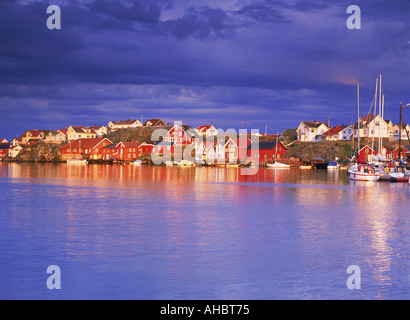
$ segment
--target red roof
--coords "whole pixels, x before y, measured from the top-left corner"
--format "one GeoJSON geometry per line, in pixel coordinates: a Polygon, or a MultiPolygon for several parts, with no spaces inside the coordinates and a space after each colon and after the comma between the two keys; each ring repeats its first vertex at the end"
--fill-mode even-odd
{"type": "Polygon", "coordinates": [[[125,148],[137,148],[144,142],[139,141],[136,141],[132,142],[122,142],[122,144],[123,144],[125,148]]]}
{"type": "Polygon", "coordinates": [[[71,142],[63,146],[62,149],[80,149],[80,145],[82,149],[92,149],[96,148],[99,144],[105,140],[111,144],[113,143],[108,139],[106,138],[92,138],[88,139],[79,139],[71,142]]]}
{"type": "Polygon", "coordinates": [[[345,125],[340,126],[336,125],[338,126],[334,127],[323,133],[324,136],[331,136],[337,134],[349,126],[343,126],[345,125]]]}
{"type": "Polygon", "coordinates": [[[27,136],[28,133],[31,133],[32,135],[32,137],[37,137],[42,133],[44,132],[40,130],[30,130],[26,131],[23,135],[23,136],[27,136]]]}

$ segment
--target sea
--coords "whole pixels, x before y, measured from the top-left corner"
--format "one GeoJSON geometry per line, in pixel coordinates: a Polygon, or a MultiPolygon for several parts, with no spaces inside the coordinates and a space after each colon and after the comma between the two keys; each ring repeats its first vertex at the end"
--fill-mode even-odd
{"type": "Polygon", "coordinates": [[[15,300],[89,300],[123,299],[128,300],[346,300],[390,300],[410,298],[410,209],[410,188],[408,183],[372,182],[350,182],[345,171],[256,168],[135,166],[131,165],[75,165],[48,163],[0,163],[0,299],[15,300]]]}

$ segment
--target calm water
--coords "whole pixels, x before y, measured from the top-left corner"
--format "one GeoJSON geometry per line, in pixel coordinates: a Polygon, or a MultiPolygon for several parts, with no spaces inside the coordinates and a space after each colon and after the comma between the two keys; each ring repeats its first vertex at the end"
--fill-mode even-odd
{"type": "Polygon", "coordinates": [[[372,183],[350,183],[343,172],[260,169],[256,176],[243,176],[238,168],[180,168],[89,165],[85,166],[68,166],[64,164],[0,164],[0,189],[1,199],[0,222],[0,299],[406,299],[410,299],[409,222],[410,189],[408,184],[372,183]],[[45,284],[49,276],[46,271],[49,265],[57,265],[61,268],[62,290],[49,290],[45,284]],[[349,265],[358,265],[361,271],[361,290],[349,290],[345,284],[349,276],[345,271],[349,265]]]}

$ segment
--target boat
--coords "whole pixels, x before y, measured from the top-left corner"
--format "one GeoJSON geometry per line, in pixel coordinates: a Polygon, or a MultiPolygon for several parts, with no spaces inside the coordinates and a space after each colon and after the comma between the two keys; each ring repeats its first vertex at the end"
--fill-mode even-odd
{"type": "Polygon", "coordinates": [[[75,159],[68,159],[67,162],[67,164],[81,164],[79,165],[87,164],[87,160],[75,159]]]}
{"type": "Polygon", "coordinates": [[[130,163],[136,166],[141,166],[142,165],[142,161],[141,160],[137,160],[133,162],[130,163]]]}
{"type": "Polygon", "coordinates": [[[183,160],[179,162],[176,164],[179,166],[191,166],[195,163],[194,162],[186,160],[183,160]]]}
{"type": "Polygon", "coordinates": [[[268,164],[267,165],[268,168],[283,169],[289,169],[290,167],[290,165],[285,164],[278,162],[274,162],[276,163],[268,164]]]}
{"type": "Polygon", "coordinates": [[[363,181],[377,181],[381,178],[379,174],[377,174],[376,170],[373,166],[366,164],[356,164],[349,168],[347,173],[349,177],[350,180],[363,181]]]}
{"type": "Polygon", "coordinates": [[[396,183],[400,182],[409,183],[410,179],[410,177],[406,176],[402,175],[404,176],[392,176],[391,179],[392,182],[396,182],[396,183]]]}
{"type": "Polygon", "coordinates": [[[299,166],[299,169],[312,169],[312,166],[310,165],[303,165],[299,166]]]}
{"type": "Polygon", "coordinates": [[[276,162],[277,156],[277,149],[279,141],[279,133],[277,133],[276,137],[275,154],[275,162],[271,164],[267,164],[268,169],[269,168],[282,169],[286,169],[290,168],[290,165],[284,164],[277,161],[276,162]]]}
{"type": "Polygon", "coordinates": [[[237,168],[241,166],[241,164],[228,164],[230,163],[226,164],[226,168],[227,167],[237,168]]]}
{"type": "Polygon", "coordinates": [[[336,161],[332,161],[328,163],[327,169],[330,170],[336,170],[340,168],[340,163],[339,165],[336,161]]]}
{"type": "MultiPolygon", "coordinates": [[[[348,169],[347,174],[350,180],[359,181],[378,181],[380,178],[380,174],[374,166],[357,161],[356,163],[352,163],[348,169]]],[[[357,96],[358,118],[358,124],[360,120],[360,116],[359,91],[359,84],[357,81],[357,96]]],[[[358,130],[359,134],[358,133],[358,138],[357,153],[360,149],[360,130],[358,130]]]]}
{"type": "Polygon", "coordinates": [[[173,166],[174,164],[174,162],[172,161],[166,161],[165,164],[167,166],[173,166]]]}

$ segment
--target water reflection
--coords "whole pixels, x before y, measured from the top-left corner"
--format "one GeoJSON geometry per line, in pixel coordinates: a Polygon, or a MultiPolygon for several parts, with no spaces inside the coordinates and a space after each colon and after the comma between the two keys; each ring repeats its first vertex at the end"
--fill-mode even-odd
{"type": "MultiPolygon", "coordinates": [[[[330,298],[348,297],[343,270],[350,264],[359,264],[363,273],[363,298],[388,298],[396,296],[405,289],[410,245],[408,235],[409,216],[406,210],[410,193],[408,184],[351,182],[343,172],[328,172],[324,170],[289,170],[259,169],[256,175],[243,175],[240,168],[172,167],[138,167],[130,165],[103,165],[69,166],[65,164],[11,164],[0,164],[0,189],[6,200],[0,218],[0,252],[12,269],[16,266],[24,268],[25,263],[43,263],[52,257],[71,264],[80,262],[97,270],[113,273],[98,280],[97,291],[109,283],[121,283],[125,286],[115,294],[125,293],[125,298],[213,298],[252,299],[321,297],[330,298]],[[124,285],[122,275],[117,276],[116,271],[126,272],[132,281],[124,285]]],[[[80,292],[86,289],[79,284],[73,288],[80,292]]],[[[18,269],[20,275],[27,271],[18,269]]]]}

